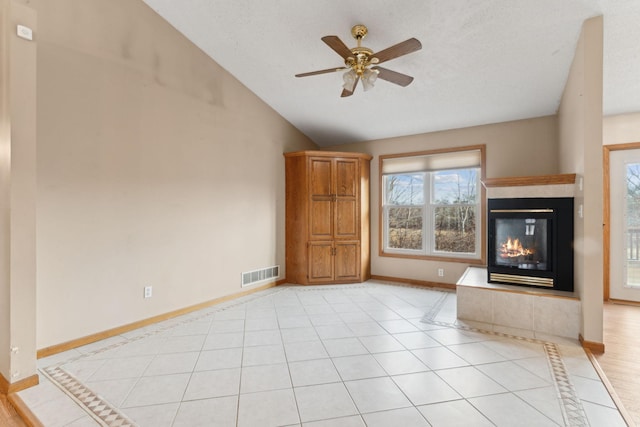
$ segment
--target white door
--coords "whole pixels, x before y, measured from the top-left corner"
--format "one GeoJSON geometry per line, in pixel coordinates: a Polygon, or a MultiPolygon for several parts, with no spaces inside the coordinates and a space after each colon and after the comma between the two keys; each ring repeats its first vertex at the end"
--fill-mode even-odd
{"type": "Polygon", "coordinates": [[[610,151],[610,298],[615,299],[640,302],[640,149],[610,151]]]}

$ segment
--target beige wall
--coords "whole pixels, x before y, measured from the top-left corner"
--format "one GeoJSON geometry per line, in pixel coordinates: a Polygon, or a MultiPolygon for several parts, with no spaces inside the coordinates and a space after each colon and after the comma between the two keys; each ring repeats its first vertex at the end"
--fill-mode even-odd
{"type": "Polygon", "coordinates": [[[631,113],[605,117],[603,121],[603,144],[607,145],[614,144],[636,143],[640,141],[640,113],[631,113]]]}
{"type": "Polygon", "coordinates": [[[38,245],[37,344],[41,348],[240,291],[241,272],[279,264],[284,278],[284,167],[283,152],[317,147],[309,140],[178,33],[141,1],[121,0],[36,0],[40,26],[38,49],[38,245]],[[153,298],[143,300],[143,286],[153,285],[153,298]]]}
{"type": "Polygon", "coordinates": [[[575,284],[582,301],[583,321],[581,333],[585,340],[599,343],[603,343],[602,326],[602,304],[603,298],[602,217],[603,183],[602,158],[603,124],[602,113],[602,59],[603,37],[602,16],[585,21],[562,99],[558,114],[560,158],[560,173],[577,173],[578,180],[583,179],[583,190],[577,187],[575,201],[576,210],[575,221],[575,284]],[[583,205],[584,219],[578,213],[579,205],[583,205]]]}
{"type": "Polygon", "coordinates": [[[9,98],[9,54],[8,49],[10,20],[9,15],[9,0],[0,0],[0,349],[6,349],[0,352],[0,373],[7,381],[10,377],[10,352],[5,350],[10,347],[10,250],[10,174],[11,166],[10,162],[11,144],[9,98]]]}
{"type": "Polygon", "coordinates": [[[327,147],[327,150],[364,152],[373,155],[371,174],[372,274],[376,275],[424,281],[441,282],[455,284],[468,265],[463,263],[431,261],[385,257],[379,256],[379,164],[379,155],[420,151],[470,145],[486,144],[486,178],[553,174],[557,173],[557,121],[555,116],[544,117],[461,129],[358,143],[341,146],[327,147]],[[437,276],[437,268],[444,268],[445,273],[444,279],[437,276]]]}
{"type": "Polygon", "coordinates": [[[18,23],[37,31],[36,11],[14,0],[0,0],[0,27],[2,75],[0,79],[1,98],[0,121],[0,298],[0,372],[11,384],[36,374],[36,334],[35,330],[36,274],[36,121],[36,43],[16,37],[18,23]]]}

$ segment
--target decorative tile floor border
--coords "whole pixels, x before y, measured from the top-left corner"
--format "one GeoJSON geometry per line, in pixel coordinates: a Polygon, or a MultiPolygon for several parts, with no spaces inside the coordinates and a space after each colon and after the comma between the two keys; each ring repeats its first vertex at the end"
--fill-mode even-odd
{"type": "Polygon", "coordinates": [[[45,368],[42,372],[49,380],[63,390],[68,395],[96,421],[102,426],[109,427],[133,427],[137,425],[121,412],[84,385],[77,379],[70,374],[59,367],[53,366],[54,367],[45,368]]]}
{"type": "MultiPolygon", "coordinates": [[[[293,289],[297,291],[338,290],[367,288],[368,285],[357,284],[353,285],[327,286],[307,288],[284,286],[280,289],[271,289],[252,297],[241,297],[233,303],[205,309],[204,313],[127,339],[122,341],[69,359],[63,362],[39,370],[101,425],[111,427],[137,426],[116,408],[84,385],[60,366],[71,362],[125,345],[169,330],[180,326],[212,316],[219,312],[293,289]]],[[[464,325],[450,323],[433,320],[442,308],[449,293],[445,290],[434,289],[431,291],[442,293],[420,322],[462,330],[507,338],[543,345],[553,379],[565,423],[567,427],[589,426],[585,412],[575,390],[556,344],[538,339],[516,336],[500,332],[489,331],[464,325]]],[[[390,286],[411,287],[406,285],[391,283],[372,283],[378,286],[390,286]]]]}
{"type": "Polygon", "coordinates": [[[428,312],[426,314],[421,321],[422,322],[426,319],[434,319],[441,310],[444,305],[449,293],[445,292],[441,292],[441,294],[438,299],[428,312]]]}
{"type": "Polygon", "coordinates": [[[542,345],[547,356],[547,360],[553,379],[566,427],[589,426],[588,419],[584,410],[582,404],[572,383],[561,356],[559,349],[555,343],[532,338],[522,337],[499,332],[485,330],[468,326],[437,321],[429,320],[426,315],[421,322],[473,332],[513,339],[542,345]]]}
{"type": "Polygon", "coordinates": [[[544,346],[554,379],[554,383],[560,400],[564,419],[567,426],[589,426],[588,421],[581,402],[571,381],[558,348],[554,343],[545,342],[544,346]]]}
{"type": "Polygon", "coordinates": [[[117,348],[172,329],[193,322],[212,316],[216,313],[286,291],[287,287],[282,289],[269,289],[260,294],[242,297],[232,303],[224,303],[204,310],[202,314],[188,318],[124,340],[68,359],[39,370],[48,379],[75,402],[100,425],[106,427],[137,427],[137,425],[112,405],[82,383],[71,374],[60,367],[62,365],[74,362],[84,358],[117,348]]]}

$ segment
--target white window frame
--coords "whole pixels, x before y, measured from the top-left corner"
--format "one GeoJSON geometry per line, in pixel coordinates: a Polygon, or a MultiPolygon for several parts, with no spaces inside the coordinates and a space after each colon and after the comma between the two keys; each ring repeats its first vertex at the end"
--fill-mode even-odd
{"type": "Polygon", "coordinates": [[[429,259],[443,259],[480,264],[484,262],[485,254],[485,241],[484,230],[486,230],[484,210],[485,206],[485,192],[482,182],[484,178],[484,145],[480,146],[462,147],[458,149],[429,152],[412,153],[401,155],[380,156],[380,207],[381,235],[379,240],[380,248],[379,252],[381,256],[403,257],[429,259]],[[477,169],[476,184],[476,203],[470,205],[474,207],[475,221],[475,251],[471,253],[463,253],[439,251],[435,249],[435,212],[437,208],[455,206],[450,204],[435,204],[431,197],[435,190],[435,173],[444,169],[401,171],[404,164],[410,165],[410,169],[415,169],[421,161],[427,165],[429,161],[419,160],[427,156],[437,156],[441,164],[448,165],[444,170],[477,169]],[[398,207],[407,207],[422,208],[422,249],[405,249],[389,247],[389,209],[398,207]],[[395,205],[387,204],[387,177],[393,175],[402,175],[423,174],[423,203],[419,205],[395,205]],[[478,165],[470,166],[464,164],[464,158],[460,163],[462,167],[455,167],[456,158],[462,158],[465,152],[479,151],[478,155],[480,160],[478,165]],[[384,163],[386,159],[391,159],[392,167],[385,167],[384,163]]]}

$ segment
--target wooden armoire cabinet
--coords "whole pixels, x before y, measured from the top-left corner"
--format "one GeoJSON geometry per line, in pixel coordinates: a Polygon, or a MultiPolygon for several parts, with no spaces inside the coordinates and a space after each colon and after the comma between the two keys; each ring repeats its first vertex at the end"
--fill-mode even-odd
{"type": "Polygon", "coordinates": [[[289,283],[305,284],[352,283],[361,282],[370,279],[370,215],[369,196],[370,154],[312,151],[285,153],[286,179],[286,278],[289,283]]]}

